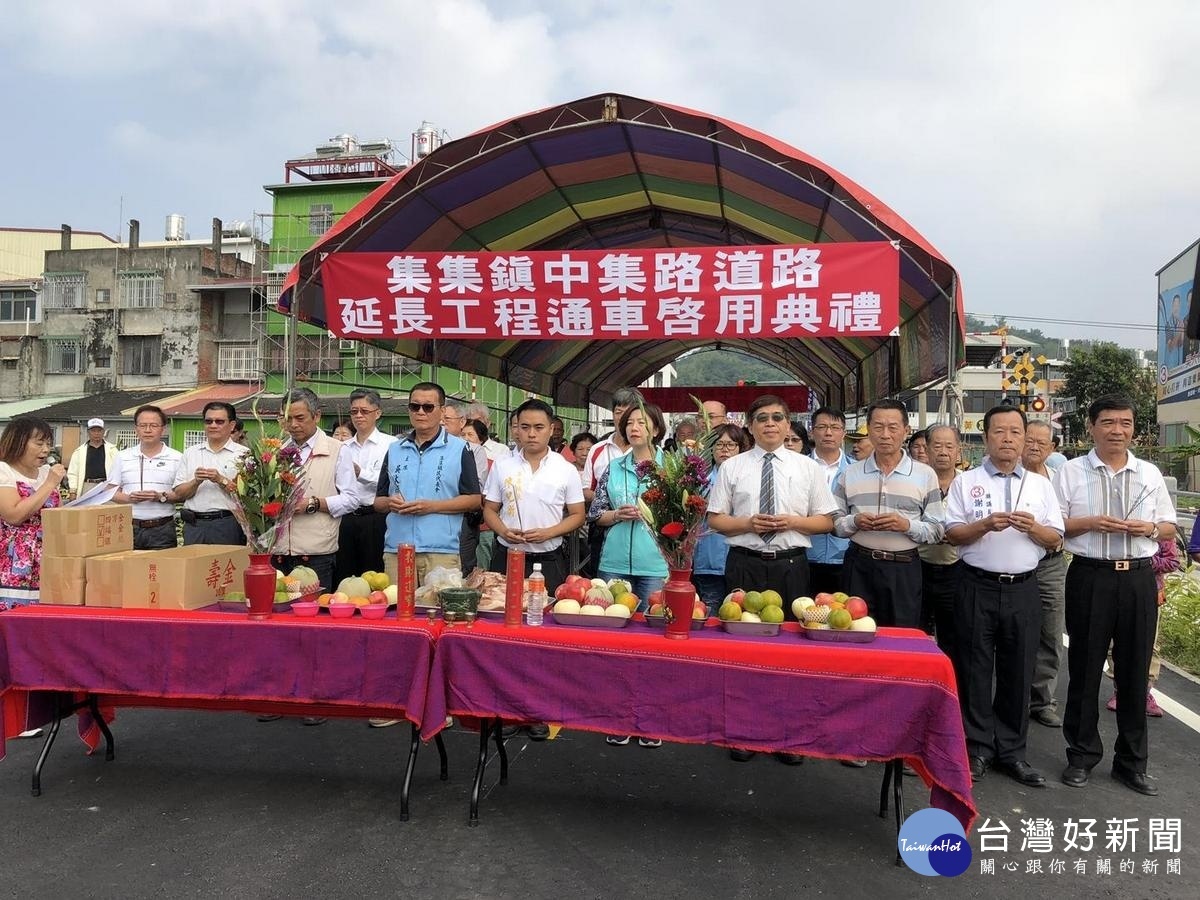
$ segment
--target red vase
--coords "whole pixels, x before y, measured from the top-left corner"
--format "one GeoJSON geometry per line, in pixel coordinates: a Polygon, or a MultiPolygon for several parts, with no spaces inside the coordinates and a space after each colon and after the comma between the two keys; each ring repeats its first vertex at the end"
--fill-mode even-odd
{"type": "Polygon", "coordinates": [[[244,592],[249,602],[248,609],[249,617],[253,619],[265,619],[270,617],[272,613],[276,583],[276,572],[271,563],[271,554],[249,554],[250,564],[244,571],[244,592]]]}
{"type": "Polygon", "coordinates": [[[663,596],[668,611],[667,615],[666,636],[673,639],[687,639],[690,633],[695,597],[695,586],[690,582],[691,572],[690,568],[669,571],[669,577],[663,588],[663,596]]]}

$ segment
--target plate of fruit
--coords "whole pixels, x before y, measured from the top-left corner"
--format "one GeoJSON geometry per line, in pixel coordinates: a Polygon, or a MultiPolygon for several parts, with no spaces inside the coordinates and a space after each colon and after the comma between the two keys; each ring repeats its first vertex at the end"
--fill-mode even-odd
{"type": "Polygon", "coordinates": [[[810,639],[833,642],[868,643],[876,638],[876,623],[868,614],[867,602],[860,597],[837,594],[820,593],[815,598],[801,597],[793,601],[792,608],[794,614],[803,624],[802,633],[810,639]]]}
{"type": "Polygon", "coordinates": [[[726,595],[718,610],[717,616],[726,632],[733,634],[761,636],[775,636],[780,632],[780,625],[784,620],[783,599],[777,591],[771,590],[762,591],[738,589],[726,595]]]}
{"type": "MultiPolygon", "coordinates": [[[[665,602],[662,590],[651,593],[648,599],[648,608],[644,615],[645,621],[650,627],[665,628],[667,623],[665,602]]],[[[690,630],[700,630],[705,627],[708,616],[707,606],[698,594],[694,594],[693,605],[690,626],[690,630]]]]}
{"type": "Polygon", "coordinates": [[[554,603],[552,607],[547,608],[555,624],[588,627],[611,628],[622,628],[627,626],[631,620],[631,611],[624,604],[612,603],[606,606],[595,603],[581,604],[572,598],[564,598],[554,603]]]}

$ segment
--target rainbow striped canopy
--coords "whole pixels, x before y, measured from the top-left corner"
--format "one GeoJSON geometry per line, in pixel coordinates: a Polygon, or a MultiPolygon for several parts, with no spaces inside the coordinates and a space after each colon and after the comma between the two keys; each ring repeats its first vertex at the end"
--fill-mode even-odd
{"type": "Polygon", "coordinates": [[[569,405],[606,404],[616,389],[641,382],[691,348],[716,346],[761,357],[810,385],[827,402],[848,409],[943,376],[961,363],[964,325],[960,282],[954,269],[919,233],[868,191],[803,152],[739,124],[688,109],[622,95],[601,94],[523,115],[446,144],[401,172],[362,200],[308,251],[289,274],[279,304],[307,322],[326,325],[320,265],[327,254],[356,252],[592,249],[892,240],[901,248],[901,326],[899,338],[608,341],[466,340],[433,339],[388,341],[387,347],[416,359],[498,379],[569,405]]]}

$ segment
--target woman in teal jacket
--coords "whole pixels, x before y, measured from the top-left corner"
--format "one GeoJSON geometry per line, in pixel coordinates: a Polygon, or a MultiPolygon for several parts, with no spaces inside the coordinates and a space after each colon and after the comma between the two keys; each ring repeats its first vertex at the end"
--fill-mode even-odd
{"type": "Polygon", "coordinates": [[[657,406],[648,404],[628,410],[616,425],[630,447],[630,452],[612,461],[598,485],[588,519],[610,529],[605,536],[598,568],[598,577],[608,580],[619,579],[628,582],[632,591],[639,599],[639,609],[645,610],[650,593],[661,590],[668,574],[667,566],[637,508],[637,502],[646,485],[638,479],[636,468],[638,461],[662,458],[656,447],[667,429],[662,414],[657,406]]]}

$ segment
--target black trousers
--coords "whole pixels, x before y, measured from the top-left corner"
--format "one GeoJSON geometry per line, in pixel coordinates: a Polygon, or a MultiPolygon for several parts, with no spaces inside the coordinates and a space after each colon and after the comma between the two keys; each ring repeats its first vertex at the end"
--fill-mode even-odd
{"type": "Polygon", "coordinates": [[[935,636],[939,647],[953,662],[956,658],[954,650],[956,645],[955,624],[955,606],[961,578],[962,566],[960,562],[945,565],[922,562],[922,628],[935,636]]]}
{"type": "Polygon", "coordinates": [[[339,519],[339,538],[332,578],[334,585],[347,577],[360,575],[368,571],[382,572],[384,568],[383,552],[387,513],[373,512],[364,515],[346,514],[339,519]]]}
{"type": "Polygon", "coordinates": [[[809,569],[809,588],[814,594],[821,593],[835,593],[843,590],[843,567],[841,563],[832,564],[828,563],[819,563],[810,561],[808,565],[809,569]]]}
{"type": "Polygon", "coordinates": [[[845,554],[844,569],[845,592],[866,599],[872,617],[882,626],[919,627],[922,597],[922,566],[914,548],[911,561],[889,561],[872,559],[869,551],[862,551],[852,543],[845,554]]]}
{"type": "Polygon", "coordinates": [[[1024,761],[1028,726],[1028,704],[1040,632],[1040,599],[1034,574],[1019,583],[1005,584],[990,580],[964,564],[955,606],[956,648],[955,666],[968,754],[1007,763],[1024,761]]]}
{"type": "Polygon", "coordinates": [[[1068,651],[1068,688],[1063,728],[1069,764],[1090,769],[1102,760],[1104,749],[1098,730],[1100,685],[1108,647],[1111,640],[1115,687],[1119,699],[1116,714],[1118,734],[1114,747],[1114,763],[1132,772],[1145,773],[1149,753],[1144,700],[1148,687],[1148,668],[1157,621],[1156,584],[1151,565],[1118,572],[1112,564],[1076,556],[1067,570],[1065,594],[1065,621],[1070,643],[1068,651]]]}
{"type": "MultiPolygon", "coordinates": [[[[563,583],[568,575],[567,550],[565,542],[569,535],[557,549],[546,554],[525,554],[525,577],[532,573],[534,563],[540,563],[545,580],[548,594],[552,596],[557,587],[563,583]]],[[[507,562],[508,548],[497,539],[489,568],[491,572],[507,573],[507,562]]]]}
{"type": "Polygon", "coordinates": [[[762,591],[772,589],[778,592],[784,600],[783,606],[786,618],[792,619],[791,603],[795,598],[807,595],[810,589],[809,566],[805,554],[769,560],[742,553],[731,547],[726,560],[725,581],[727,593],[737,589],[762,591]]]}
{"type": "Polygon", "coordinates": [[[199,519],[192,523],[184,522],[184,545],[204,544],[209,545],[243,545],[247,543],[245,533],[235,518],[229,516],[216,519],[199,519]]]}

